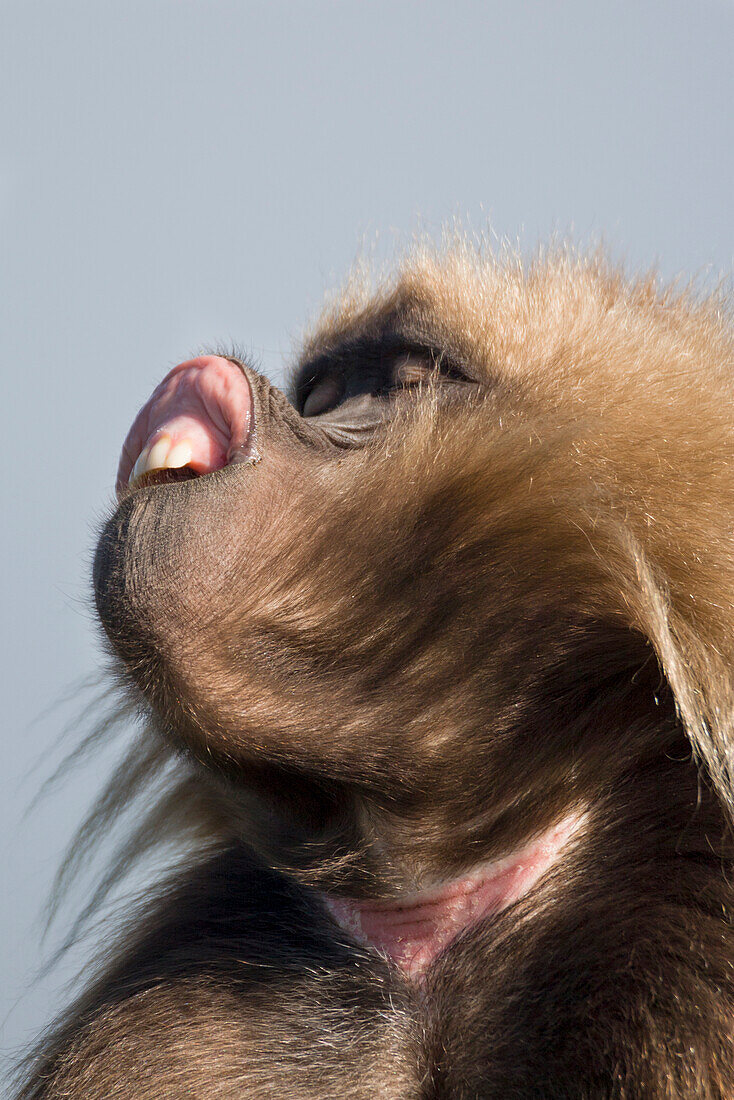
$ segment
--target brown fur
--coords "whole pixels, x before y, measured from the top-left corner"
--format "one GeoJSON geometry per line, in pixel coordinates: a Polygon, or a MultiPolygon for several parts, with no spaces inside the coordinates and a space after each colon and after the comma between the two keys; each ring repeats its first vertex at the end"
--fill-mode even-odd
{"type": "Polygon", "coordinates": [[[462,244],[443,254],[414,254],[396,278],[371,289],[356,280],[327,311],[304,347],[296,397],[319,363],[390,360],[391,349],[464,368],[474,382],[443,385],[437,377],[381,409],[382,426],[346,441],[337,417],[303,419],[254,371],[260,460],[182,484],[154,486],[124,498],[99,542],[95,585],[101,618],[128,680],[150,708],[153,726],[81,839],[184,746],[169,788],[122,854],[120,867],[162,837],[197,833],[200,855],[140,918],[118,957],[44,1044],[21,1094],[27,1100],[196,1097],[391,1098],[734,1098],[734,932],[732,928],[734,641],[734,340],[723,302],[624,278],[604,263],[560,252],[529,266],[483,257],[462,244]],[[418,985],[335,928],[313,890],[383,899],[445,879],[517,847],[573,807],[587,814],[581,832],[550,873],[520,902],[473,928],[448,948],[418,985]]]}

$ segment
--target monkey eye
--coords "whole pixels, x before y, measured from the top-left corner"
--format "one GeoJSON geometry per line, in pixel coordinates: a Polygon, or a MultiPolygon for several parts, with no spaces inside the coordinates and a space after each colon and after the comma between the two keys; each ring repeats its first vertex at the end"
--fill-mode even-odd
{"type": "Polygon", "coordinates": [[[354,401],[367,402],[383,401],[395,397],[401,392],[418,389],[439,382],[470,382],[471,378],[447,356],[430,348],[390,347],[367,345],[348,348],[340,355],[322,359],[313,364],[297,386],[297,401],[300,413],[305,418],[327,415],[343,405],[349,405],[351,415],[355,413],[354,401]]]}
{"type": "Polygon", "coordinates": [[[306,417],[316,416],[331,410],[340,402],[344,389],[343,379],[332,375],[326,375],[317,381],[311,389],[305,399],[301,416],[306,417]]]}
{"type": "Polygon", "coordinates": [[[405,388],[421,385],[437,379],[440,373],[436,364],[431,361],[412,355],[407,355],[396,364],[395,375],[395,386],[405,388]]]}

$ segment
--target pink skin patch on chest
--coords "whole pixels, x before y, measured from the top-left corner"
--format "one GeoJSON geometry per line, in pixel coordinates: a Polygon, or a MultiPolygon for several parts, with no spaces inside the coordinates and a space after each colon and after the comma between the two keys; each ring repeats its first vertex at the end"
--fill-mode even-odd
{"type": "Polygon", "coordinates": [[[323,900],[334,920],[358,942],[387,956],[411,979],[420,979],[426,969],[441,952],[463,932],[484,918],[498,913],[526,895],[553,865],[582,822],[583,814],[574,812],[519,850],[501,859],[484,864],[465,876],[458,877],[442,885],[399,900],[377,902],[323,895],[323,900]]]}

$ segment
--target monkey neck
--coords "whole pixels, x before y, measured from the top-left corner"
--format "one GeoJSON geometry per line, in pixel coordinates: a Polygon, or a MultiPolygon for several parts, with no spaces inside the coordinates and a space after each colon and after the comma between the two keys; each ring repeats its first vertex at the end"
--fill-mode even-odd
{"type": "Polygon", "coordinates": [[[438,954],[462,933],[484,918],[500,912],[526,895],[553,866],[563,850],[582,824],[584,814],[572,813],[521,848],[502,858],[480,865],[466,875],[457,877],[438,886],[400,899],[381,901],[325,896],[323,900],[335,921],[358,942],[387,956],[410,979],[419,979],[438,954]]]}

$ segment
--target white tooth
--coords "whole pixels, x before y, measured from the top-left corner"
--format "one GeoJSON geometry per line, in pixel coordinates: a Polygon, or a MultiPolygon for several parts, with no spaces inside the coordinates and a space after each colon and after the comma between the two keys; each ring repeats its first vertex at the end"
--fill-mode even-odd
{"type": "Polygon", "coordinates": [[[131,484],[140,477],[146,468],[148,449],[146,446],[138,457],[128,480],[130,484],[131,484]]]}
{"type": "Polygon", "coordinates": [[[180,468],[186,466],[191,460],[193,451],[189,440],[183,440],[175,445],[167,456],[164,465],[168,468],[180,468]]]}
{"type": "Polygon", "coordinates": [[[162,435],[154,444],[149,453],[145,465],[144,472],[164,468],[168,465],[166,460],[171,447],[171,438],[167,435],[162,435]]]}
{"type": "Polygon", "coordinates": [[[141,453],[136,461],[128,481],[131,485],[135,482],[144,474],[152,470],[164,468],[166,464],[166,457],[171,445],[170,435],[163,434],[153,446],[146,446],[141,453]]]}

